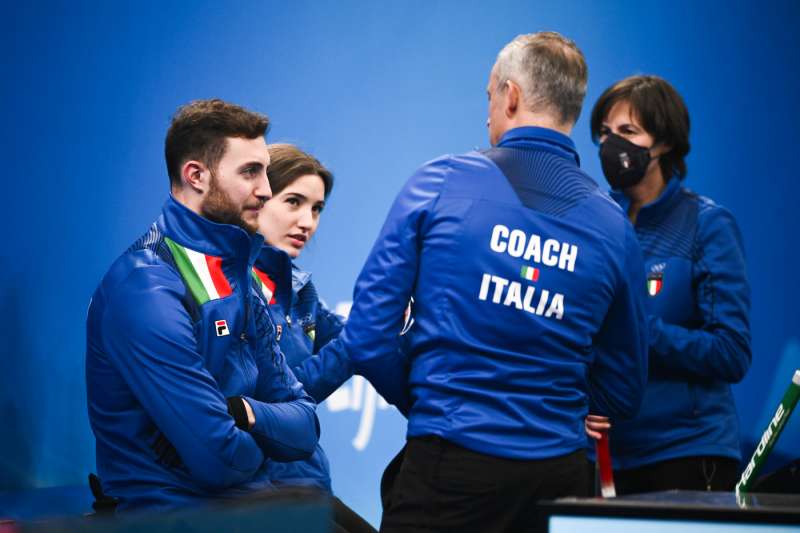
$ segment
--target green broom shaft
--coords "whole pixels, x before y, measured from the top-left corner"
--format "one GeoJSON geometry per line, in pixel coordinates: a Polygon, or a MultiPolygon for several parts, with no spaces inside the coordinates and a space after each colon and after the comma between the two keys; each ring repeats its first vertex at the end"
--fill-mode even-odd
{"type": "Polygon", "coordinates": [[[775,444],[800,397],[800,370],[796,370],[792,379],[773,417],[761,438],[748,464],[736,486],[736,494],[745,492],[749,490],[775,444]]]}

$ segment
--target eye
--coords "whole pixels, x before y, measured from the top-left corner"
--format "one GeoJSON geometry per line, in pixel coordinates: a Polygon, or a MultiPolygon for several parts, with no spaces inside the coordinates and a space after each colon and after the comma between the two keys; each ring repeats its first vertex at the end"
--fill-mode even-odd
{"type": "Polygon", "coordinates": [[[601,137],[606,136],[611,133],[610,128],[606,126],[601,126],[599,130],[599,136],[601,137]]]}
{"type": "Polygon", "coordinates": [[[324,204],[315,204],[312,208],[312,212],[315,214],[319,215],[324,209],[324,204]]]}
{"type": "Polygon", "coordinates": [[[299,206],[300,205],[300,201],[297,197],[293,196],[290,196],[286,197],[285,202],[295,207],[299,206]]]}
{"type": "Polygon", "coordinates": [[[242,174],[249,178],[257,177],[260,171],[260,167],[256,166],[251,166],[243,169],[242,174]]]}

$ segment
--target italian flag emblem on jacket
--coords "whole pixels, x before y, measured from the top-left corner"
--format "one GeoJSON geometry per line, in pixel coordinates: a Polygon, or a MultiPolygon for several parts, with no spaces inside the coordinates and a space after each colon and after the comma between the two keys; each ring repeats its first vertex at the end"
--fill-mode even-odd
{"type": "Polygon", "coordinates": [[[177,267],[187,286],[198,304],[202,305],[209,301],[227,297],[233,292],[231,286],[221,267],[222,258],[203,254],[185,247],[166,237],[165,241],[171,251],[177,267]]]}
{"type": "Polygon", "coordinates": [[[661,292],[663,285],[663,272],[650,272],[647,277],[647,292],[652,298],[661,292]]]}
{"type": "MultiPolygon", "coordinates": [[[[232,294],[232,286],[222,270],[222,258],[203,254],[185,247],[166,237],[165,238],[166,243],[170,249],[178,269],[196,302],[201,305],[209,301],[224,298],[232,294]]],[[[250,273],[268,303],[274,304],[275,283],[263,272],[254,267],[250,273]]]]}

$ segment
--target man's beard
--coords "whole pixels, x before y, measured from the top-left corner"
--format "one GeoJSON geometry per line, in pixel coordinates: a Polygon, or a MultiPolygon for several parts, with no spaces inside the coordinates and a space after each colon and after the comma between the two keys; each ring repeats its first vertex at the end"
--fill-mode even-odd
{"type": "Polygon", "coordinates": [[[201,207],[201,214],[206,218],[217,223],[234,225],[239,227],[251,234],[255,234],[258,229],[257,222],[249,223],[242,218],[243,209],[235,204],[226,192],[219,188],[216,176],[211,172],[211,179],[208,193],[201,207]]]}

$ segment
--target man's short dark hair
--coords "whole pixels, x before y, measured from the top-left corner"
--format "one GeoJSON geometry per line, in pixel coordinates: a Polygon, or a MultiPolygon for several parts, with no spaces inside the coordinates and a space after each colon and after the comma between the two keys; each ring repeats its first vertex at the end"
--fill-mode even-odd
{"type": "Polygon", "coordinates": [[[496,60],[494,73],[497,77],[498,85],[502,91],[507,80],[511,80],[521,87],[524,106],[533,111],[545,110],[551,113],[563,124],[575,124],[580,114],[587,88],[588,70],[583,54],[574,42],[556,32],[546,31],[518,36],[501,50],[496,60]]]}
{"type": "Polygon", "coordinates": [[[266,116],[249,111],[242,107],[219,99],[193,101],[179,108],[174,115],[165,140],[165,158],[171,186],[176,187],[181,185],[181,167],[186,161],[196,160],[201,162],[214,171],[227,150],[227,137],[254,139],[265,135],[269,125],[269,120],[266,116]]]}
{"type": "Polygon", "coordinates": [[[663,179],[668,180],[674,175],[682,179],[686,176],[687,170],[685,159],[690,150],[689,136],[690,124],[688,109],[683,99],[673,86],[660,77],[649,75],[636,75],[624,79],[605,90],[593,107],[590,123],[592,139],[597,142],[601,134],[602,123],[615,104],[623,101],[629,103],[632,113],[647,133],[653,137],[655,142],[670,146],[671,150],[659,158],[663,179]]]}

